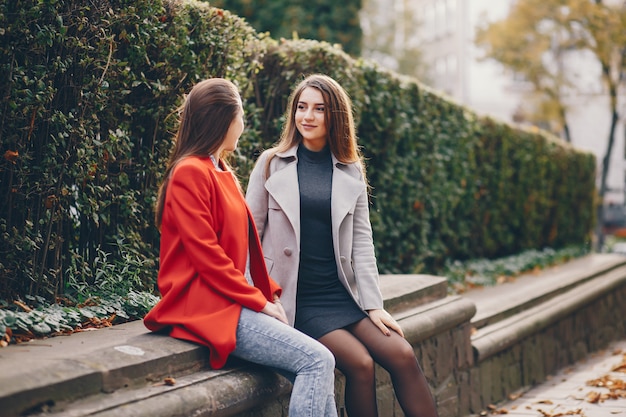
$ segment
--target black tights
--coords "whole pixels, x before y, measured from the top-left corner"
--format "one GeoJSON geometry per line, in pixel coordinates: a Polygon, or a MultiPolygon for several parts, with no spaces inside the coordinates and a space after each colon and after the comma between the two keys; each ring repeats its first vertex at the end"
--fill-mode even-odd
{"type": "Polygon", "coordinates": [[[343,329],[339,329],[326,334],[319,339],[335,356],[336,366],[344,375],[346,379],[345,400],[346,410],[349,417],[377,417],[376,389],[374,369],[374,362],[378,363],[389,372],[397,399],[406,417],[438,417],[436,407],[426,379],[420,367],[410,344],[396,332],[391,331],[391,336],[385,336],[370,319],[366,318],[343,329]]]}

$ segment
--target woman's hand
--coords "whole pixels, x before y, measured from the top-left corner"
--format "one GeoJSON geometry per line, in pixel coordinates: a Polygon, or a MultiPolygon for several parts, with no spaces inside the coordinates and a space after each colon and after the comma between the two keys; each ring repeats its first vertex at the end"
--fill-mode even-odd
{"type": "Polygon", "coordinates": [[[268,301],[265,306],[261,311],[263,313],[275,318],[284,323],[288,324],[287,316],[283,307],[279,299],[275,298],[275,300],[273,303],[268,301]]]}
{"type": "Polygon", "coordinates": [[[375,309],[371,310],[368,310],[369,317],[372,321],[386,336],[391,336],[390,329],[396,332],[401,336],[404,337],[403,331],[397,322],[388,312],[383,309],[375,309]]]}

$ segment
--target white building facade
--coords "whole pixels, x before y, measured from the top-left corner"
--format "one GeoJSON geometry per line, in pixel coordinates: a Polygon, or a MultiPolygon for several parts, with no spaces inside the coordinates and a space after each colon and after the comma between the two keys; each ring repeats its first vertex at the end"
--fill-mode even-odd
{"type": "MultiPolygon", "coordinates": [[[[505,19],[514,0],[393,0],[395,7],[389,9],[404,13],[412,12],[420,22],[408,36],[404,27],[398,34],[399,42],[418,43],[422,54],[422,60],[428,64],[428,73],[423,77],[427,84],[451,97],[456,101],[479,114],[513,124],[516,112],[525,99],[528,87],[522,80],[518,80],[500,64],[492,60],[481,60],[483,53],[474,43],[476,29],[486,21],[490,22],[505,19]]],[[[566,65],[578,73],[580,83],[578,91],[568,97],[569,108],[567,117],[572,143],[577,148],[591,152],[597,157],[598,177],[602,166],[602,161],[607,149],[611,118],[608,96],[601,82],[599,63],[592,57],[579,53],[568,58],[566,65]]],[[[626,177],[624,121],[622,116],[616,131],[607,183],[609,189],[605,197],[605,203],[624,205],[626,177]]],[[[371,2],[390,4],[390,0],[365,0],[371,2]]],[[[620,115],[626,112],[623,99],[620,115]]],[[[364,38],[368,35],[364,26],[364,38]]],[[[364,47],[364,56],[369,54],[364,47]]]]}

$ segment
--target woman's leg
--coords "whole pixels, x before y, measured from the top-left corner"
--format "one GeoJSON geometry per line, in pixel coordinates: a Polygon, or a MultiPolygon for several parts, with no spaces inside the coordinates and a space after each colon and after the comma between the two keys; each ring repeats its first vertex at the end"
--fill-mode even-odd
{"type": "Polygon", "coordinates": [[[399,403],[406,417],[437,417],[436,406],[427,381],[418,363],[411,345],[400,335],[392,331],[390,336],[386,336],[368,319],[364,319],[346,328],[368,349],[374,360],[389,372],[399,403]]]}
{"type": "Polygon", "coordinates": [[[374,361],[363,344],[348,331],[343,329],[339,329],[328,333],[319,339],[335,355],[336,365],[346,378],[345,399],[346,410],[349,417],[377,417],[376,388],[375,384],[374,361]]]}
{"type": "Polygon", "coordinates": [[[334,358],[330,351],[315,340],[270,316],[243,308],[237,330],[237,345],[232,354],[237,357],[255,363],[285,370],[295,375],[289,407],[289,417],[337,417],[337,412],[334,397],[334,358]]]}

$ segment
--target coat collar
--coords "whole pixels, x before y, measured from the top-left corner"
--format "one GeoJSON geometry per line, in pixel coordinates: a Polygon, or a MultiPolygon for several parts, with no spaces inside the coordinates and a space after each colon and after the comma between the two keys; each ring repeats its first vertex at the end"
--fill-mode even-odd
{"type": "MultiPolygon", "coordinates": [[[[297,151],[299,144],[289,148],[285,151],[276,153],[276,156],[285,160],[294,159],[297,163],[297,151]]],[[[334,168],[347,167],[357,164],[346,164],[338,160],[335,155],[331,152],[332,163],[334,168]]]]}
{"type": "MultiPolygon", "coordinates": [[[[271,173],[265,185],[268,192],[282,209],[289,220],[295,232],[298,245],[300,244],[300,204],[297,167],[297,146],[293,146],[286,151],[277,153],[275,157],[280,158],[280,164],[271,169],[271,173]]],[[[365,188],[365,183],[361,178],[361,174],[358,164],[346,164],[341,162],[331,153],[333,164],[333,173],[331,197],[331,203],[332,225],[334,238],[337,238],[339,227],[344,218],[354,209],[357,200],[365,188]]]]}

